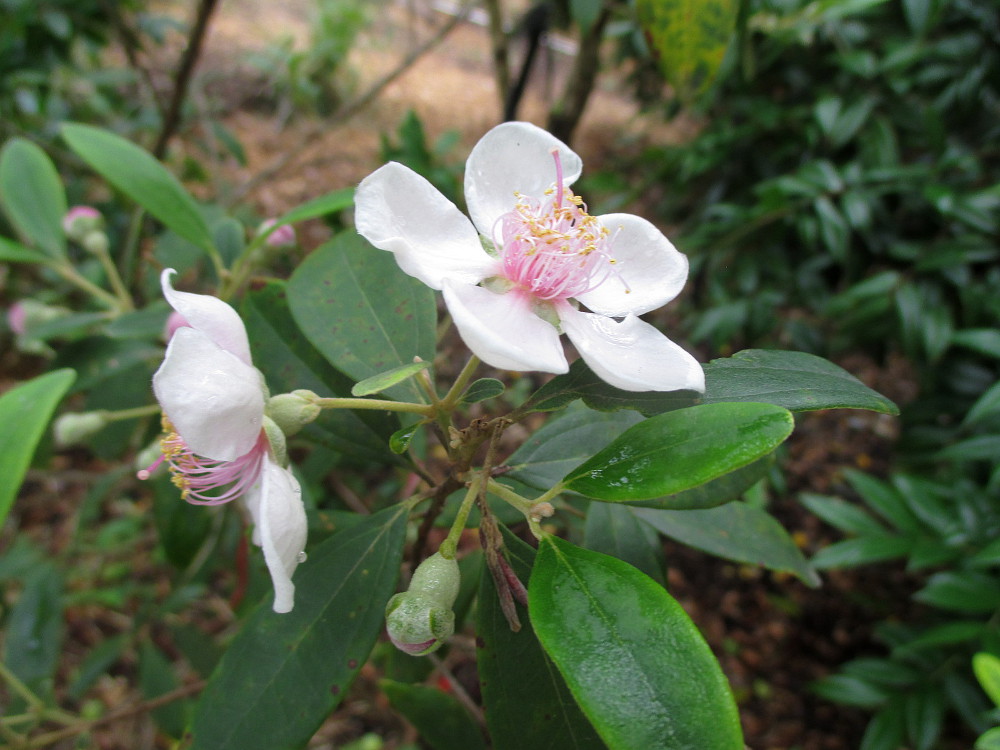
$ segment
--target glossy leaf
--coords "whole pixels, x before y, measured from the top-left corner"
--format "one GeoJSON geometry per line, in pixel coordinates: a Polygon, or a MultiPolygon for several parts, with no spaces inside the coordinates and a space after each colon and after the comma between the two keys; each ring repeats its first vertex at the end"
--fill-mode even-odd
{"type": "Polygon", "coordinates": [[[638,0],[636,5],[639,21],[658,57],[660,68],[680,99],[689,100],[706,91],[716,76],[734,31],[739,5],[738,0],[638,0]]]}
{"type": "Polygon", "coordinates": [[[662,546],[659,537],[651,526],[638,518],[628,506],[607,503],[593,502],[588,509],[584,532],[584,546],[588,549],[610,555],[630,564],[660,584],[665,586],[662,546]]]}
{"type": "Polygon", "coordinates": [[[207,252],[214,252],[211,233],[197,203],[174,176],[148,152],[116,134],[96,127],[75,123],[65,123],[61,131],[64,139],[73,151],[114,186],[178,235],[207,252]]]}
{"type": "Polygon", "coordinates": [[[781,407],[756,403],[717,403],[669,412],[643,421],[630,428],[597,454],[567,474],[564,480],[567,488],[592,498],[615,502],[653,499],[703,485],[712,480],[748,465],[769,454],[791,434],[794,424],[792,415],[781,407]]]}
{"type": "Polygon", "coordinates": [[[736,499],[767,475],[775,460],[775,454],[772,453],[737,470],[730,472],[699,486],[650,500],[637,501],[626,503],[632,507],[641,507],[671,510],[690,510],[716,507],[736,499]]]}
{"type": "Polygon", "coordinates": [[[529,585],[529,610],[538,638],[562,674],[580,706],[611,750],[744,750],[738,714],[728,683],[706,642],[678,603],[657,583],[621,560],[580,548],[550,535],[542,540],[529,585]]]}
{"type": "MultiPolygon", "coordinates": [[[[537,639],[526,609],[516,604],[522,628],[516,633],[511,630],[501,611],[492,577],[484,565],[480,581],[480,591],[477,609],[477,663],[488,727],[495,750],[602,750],[606,747],[573,699],[565,682],[537,639]]],[[[522,582],[528,582],[535,559],[535,549],[505,530],[505,543],[511,568],[522,582]]]]}
{"type": "Polygon", "coordinates": [[[762,566],[772,570],[792,573],[808,585],[817,586],[821,581],[788,533],[774,518],[764,511],[743,502],[733,502],[716,508],[678,511],[636,508],[633,513],[661,533],[680,542],[725,559],[762,566]]]}
{"type": "Polygon", "coordinates": [[[509,476],[537,489],[546,490],[553,486],[571,469],[604,447],[627,429],[640,422],[642,418],[633,412],[601,413],[582,407],[574,407],[543,425],[509,457],[507,464],[511,469],[509,476]]]}
{"type": "Polygon", "coordinates": [[[351,390],[351,395],[355,397],[361,397],[382,392],[397,384],[409,379],[418,373],[431,367],[431,362],[418,362],[404,365],[370,377],[355,384],[351,390]]]}
{"type": "Polygon", "coordinates": [[[452,696],[438,689],[422,685],[414,685],[382,679],[379,684],[391,704],[418,730],[421,740],[433,750],[485,750],[486,746],[481,731],[466,709],[452,696]]]}
{"type": "Polygon", "coordinates": [[[0,206],[24,240],[54,258],[64,257],[66,253],[66,239],[61,222],[67,212],[67,203],[64,189],[57,170],[45,152],[35,144],[22,138],[13,138],[0,151],[0,206]]]}
{"type": "MultiPolygon", "coordinates": [[[[288,286],[290,308],[301,330],[334,367],[356,380],[363,380],[395,367],[411,364],[415,356],[429,362],[434,360],[436,311],[434,293],[430,288],[400,271],[391,254],[371,248],[356,234],[344,232],[311,253],[294,272],[288,286]]],[[[386,393],[393,398],[422,401],[423,393],[414,382],[394,386],[386,393]]]]}
{"type": "Polygon", "coordinates": [[[803,411],[836,408],[850,408],[865,409],[888,414],[898,414],[898,408],[888,399],[869,388],[840,367],[817,356],[801,352],[758,350],[744,350],[727,359],[716,359],[705,365],[706,383],[705,403],[746,401],[771,403],[793,411],[803,411]]]}
{"type": "Polygon", "coordinates": [[[31,459],[55,409],[74,381],[75,373],[67,368],[53,371],[17,386],[0,396],[0,423],[5,427],[0,433],[0,525],[1,527],[16,497],[31,459]]]}
{"type": "Polygon", "coordinates": [[[268,750],[303,747],[329,713],[340,702],[369,653],[382,627],[385,604],[394,591],[403,547],[407,516],[405,509],[397,506],[365,518],[319,545],[295,573],[295,608],[287,615],[271,612],[271,592],[247,619],[218,666],[199,701],[190,733],[193,750],[268,750]]]}
{"type": "MultiPolygon", "coordinates": [[[[309,389],[321,395],[346,396],[352,385],[351,380],[333,368],[311,344],[296,325],[288,308],[286,283],[273,281],[250,290],[241,309],[251,342],[253,360],[264,374],[273,393],[288,392],[297,389],[309,389]]],[[[389,435],[397,428],[398,422],[378,412],[339,410],[325,410],[315,421],[304,428],[304,433],[342,454],[383,461],[387,455],[384,448],[389,435]]]]}

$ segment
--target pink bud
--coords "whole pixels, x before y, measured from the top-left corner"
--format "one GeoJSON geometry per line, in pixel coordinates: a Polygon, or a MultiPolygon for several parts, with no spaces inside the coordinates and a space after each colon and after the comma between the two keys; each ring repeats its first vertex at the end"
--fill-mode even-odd
{"type": "Polygon", "coordinates": [[[23,335],[26,331],[26,319],[27,315],[25,305],[21,302],[16,302],[7,310],[7,321],[10,328],[13,332],[19,335],[23,335]]]}
{"type": "Polygon", "coordinates": [[[168,317],[164,328],[163,335],[164,340],[169,342],[178,328],[191,326],[188,322],[179,312],[172,311],[168,317]]]}
{"type": "MultiPolygon", "coordinates": [[[[297,242],[297,237],[294,229],[291,225],[285,224],[274,229],[268,236],[266,241],[269,246],[277,248],[294,246],[297,242]]],[[[260,226],[258,231],[261,235],[271,229],[276,223],[276,219],[266,219],[260,226]]]]}
{"type": "Polygon", "coordinates": [[[71,207],[63,218],[62,225],[66,235],[72,239],[80,240],[89,233],[100,228],[103,224],[103,216],[98,210],[90,206],[82,205],[71,207]]]}

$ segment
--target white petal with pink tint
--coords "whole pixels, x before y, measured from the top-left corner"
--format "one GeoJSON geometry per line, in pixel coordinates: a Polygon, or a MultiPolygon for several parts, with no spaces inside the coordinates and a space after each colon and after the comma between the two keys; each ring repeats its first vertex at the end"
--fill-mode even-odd
{"type": "Polygon", "coordinates": [[[364,179],[355,192],[355,218],[358,231],[376,247],[393,252],[401,269],[435,289],[441,289],[445,278],[472,285],[496,273],[497,261],[483,250],[477,232],[467,217],[428,181],[409,168],[391,161],[364,179]]]}
{"type": "Polygon", "coordinates": [[[610,232],[610,253],[615,260],[614,273],[603,284],[577,297],[579,301],[595,313],[621,318],[629,313],[640,315],[660,307],[675,297],[684,286],[688,273],[688,260],[652,223],[635,215],[625,214],[609,214],[597,218],[610,232]]]}
{"type": "Polygon", "coordinates": [[[220,348],[235,355],[246,365],[252,364],[247,334],[242,321],[234,309],[228,304],[213,296],[176,291],[171,286],[170,277],[177,272],[169,267],[161,273],[161,285],[164,296],[170,305],[186,320],[188,325],[204,334],[220,348]]]}
{"type": "Polygon", "coordinates": [[[559,308],[559,315],[563,328],[591,370],[608,383],[620,389],[631,391],[670,391],[684,389],[704,392],[704,372],[693,356],[667,338],[654,327],[630,314],[620,322],[606,316],[580,312],[566,305],[559,308]]]}
{"type": "Polygon", "coordinates": [[[259,482],[246,496],[246,505],[255,524],[254,541],[262,549],[275,592],[273,610],[278,613],[286,613],[293,609],[295,587],[291,578],[300,561],[300,554],[304,548],[307,537],[307,520],[301,496],[299,483],[288,469],[283,468],[268,457],[259,482]]]}
{"type": "Polygon", "coordinates": [[[265,404],[264,392],[259,372],[232,353],[222,348],[197,328],[183,327],[176,331],[169,344],[162,364],[153,377],[154,392],[163,410],[178,433],[194,453],[219,461],[232,461],[253,449],[261,430],[265,404]]]}
{"type": "Polygon", "coordinates": [[[553,149],[558,149],[563,172],[563,183],[567,188],[578,178],[582,170],[582,160],[568,146],[544,130],[527,122],[507,122],[495,127],[484,135],[472,150],[466,164],[465,182],[465,196],[471,218],[479,232],[492,238],[495,222],[514,208],[517,192],[539,200],[555,182],[555,161],[552,154],[553,149]]]}
{"type": "Polygon", "coordinates": [[[535,315],[530,308],[530,301],[515,293],[497,294],[482,287],[446,283],[443,289],[445,302],[462,339],[475,355],[488,364],[498,368],[519,371],[532,370],[555,373],[567,372],[568,367],[557,330],[554,326],[535,315]]]}

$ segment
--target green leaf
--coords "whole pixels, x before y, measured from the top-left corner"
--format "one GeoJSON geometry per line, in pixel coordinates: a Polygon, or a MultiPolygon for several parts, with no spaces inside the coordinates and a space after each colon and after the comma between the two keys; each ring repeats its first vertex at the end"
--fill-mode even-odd
{"type": "Polygon", "coordinates": [[[837,365],[814,355],[800,352],[757,350],[744,350],[727,359],[716,359],[705,365],[706,385],[705,403],[747,401],[771,403],[793,411],[804,411],[837,408],[858,408],[889,414],[899,414],[898,409],[893,402],[869,388],[837,365]]]}
{"type": "Polygon", "coordinates": [[[633,426],[602,450],[569,473],[564,480],[567,488],[589,497],[610,502],[648,500],[696,487],[743,467],[769,454],[791,434],[794,424],[792,415],[781,407],[759,403],[718,403],[691,407],[650,418],[633,426]]]}
{"type": "Polygon", "coordinates": [[[351,395],[355,397],[361,397],[381,392],[412,377],[418,373],[429,368],[431,363],[422,361],[400,366],[360,381],[351,388],[351,395]]]}
{"type": "Polygon", "coordinates": [[[115,134],[96,127],[75,123],[64,123],[61,131],[64,139],[74,152],[119,190],[145,209],[153,216],[178,235],[211,254],[215,252],[210,231],[197,203],[174,176],[148,152],[115,134]]]}
{"type": "MultiPolygon", "coordinates": [[[[411,364],[416,356],[428,362],[434,360],[436,341],[436,307],[433,290],[398,269],[391,253],[374,249],[356,234],[345,231],[311,253],[298,267],[289,281],[288,292],[291,311],[303,333],[334,367],[359,382],[394,367],[411,364]]],[[[414,382],[396,385],[388,391],[389,397],[423,401],[423,393],[414,382]]]]}
{"type": "Polygon", "coordinates": [[[571,469],[607,445],[613,439],[630,427],[642,421],[640,416],[633,412],[601,413],[581,407],[571,408],[564,414],[550,420],[539,429],[508,458],[507,464],[511,469],[510,476],[536,489],[546,490],[552,487],[571,469]]]}
{"type": "Polygon", "coordinates": [[[401,712],[419,732],[421,740],[429,745],[432,750],[485,750],[486,746],[481,731],[466,709],[453,697],[438,689],[422,685],[411,685],[382,678],[379,685],[394,708],[401,712]]]}
{"type": "Polygon", "coordinates": [[[193,750],[268,750],[303,747],[342,697],[364,663],[382,627],[385,604],[394,591],[403,548],[407,517],[406,509],[398,505],[368,517],[321,543],[295,573],[295,610],[284,615],[271,612],[271,593],[247,619],[219,664],[200,699],[190,731],[193,750]]]}
{"type": "Polygon", "coordinates": [[[822,549],[812,558],[812,565],[818,569],[848,568],[907,556],[914,548],[914,541],[910,538],[888,533],[878,534],[870,534],[837,542],[822,549]]]}
{"type": "Polygon", "coordinates": [[[412,440],[418,432],[425,422],[419,421],[401,428],[392,434],[389,439],[389,446],[391,451],[399,456],[406,453],[412,440]]]}
{"type": "Polygon", "coordinates": [[[681,100],[688,101],[707,90],[720,68],[735,27],[739,6],[738,0],[637,0],[636,7],[639,21],[657,54],[661,70],[681,100]]]}
{"type": "MultiPolygon", "coordinates": [[[[241,309],[250,340],[253,359],[264,374],[273,393],[288,392],[297,389],[309,389],[321,395],[347,396],[352,385],[351,379],[334,369],[315,349],[296,325],[288,308],[287,289],[285,282],[272,281],[248,291],[241,309]]],[[[360,458],[383,461],[388,455],[385,450],[386,441],[398,425],[397,421],[377,411],[325,410],[315,421],[304,428],[304,434],[341,453],[360,458]]]]}
{"type": "Polygon", "coordinates": [[[29,141],[19,138],[13,138],[0,151],[0,205],[20,235],[28,244],[36,246],[48,255],[58,259],[66,256],[66,239],[61,223],[68,209],[65,192],[57,170],[50,159],[40,147],[29,141]]]}
{"type": "Polygon", "coordinates": [[[628,564],[607,555],[585,550],[549,535],[542,540],[529,585],[529,611],[538,638],[562,674],[580,706],[611,750],[744,750],[738,712],[726,679],[707,644],[679,604],[658,584],[628,564]]]}
{"type": "Polygon", "coordinates": [[[1000,607],[1000,583],[995,576],[973,571],[944,571],[931,576],[926,586],[913,596],[915,600],[944,610],[956,612],[990,614],[1000,607]]]}
{"type": "Polygon", "coordinates": [[[877,520],[856,505],[834,497],[827,497],[812,493],[802,493],[799,499],[811,512],[818,516],[829,524],[842,531],[855,534],[885,534],[886,530],[877,520]]]}
{"type": "Polygon", "coordinates": [[[4,651],[3,659],[5,666],[34,692],[47,701],[52,697],[52,681],[62,650],[63,630],[63,581],[59,570],[47,560],[32,569],[16,602],[11,608],[5,626],[4,651]]]}
{"type": "Polygon", "coordinates": [[[848,675],[836,674],[827,676],[813,684],[813,691],[822,697],[838,703],[866,708],[874,708],[883,704],[888,696],[888,692],[875,686],[863,679],[848,675]]]}
{"type": "Polygon", "coordinates": [[[3,237],[0,237],[0,262],[7,263],[47,263],[50,259],[44,254],[3,237]]]}
{"type": "Polygon", "coordinates": [[[584,533],[584,546],[588,549],[610,555],[628,563],[662,585],[667,585],[663,575],[664,563],[661,541],[651,526],[638,518],[630,507],[607,503],[593,502],[588,509],[584,533]]]}
{"type": "Polygon", "coordinates": [[[733,502],[713,509],[673,511],[635,508],[634,514],[663,534],[682,543],[723,558],[761,566],[774,570],[792,573],[809,586],[818,586],[821,580],[785,529],[765,511],[743,502],[733,502]]]}
{"type": "Polygon", "coordinates": [[[0,434],[0,526],[2,526],[15,499],[36,448],[55,409],[75,379],[75,372],[69,369],[61,369],[46,374],[17,386],[0,396],[0,422],[4,427],[0,434]]]}
{"type": "Polygon", "coordinates": [[[505,388],[504,384],[499,380],[491,378],[482,378],[471,383],[462,396],[462,403],[476,403],[500,396],[504,392],[505,388]]]}
{"type": "Polygon", "coordinates": [[[657,508],[668,510],[691,510],[715,507],[736,499],[767,475],[775,460],[775,454],[771,453],[764,457],[734,471],[730,472],[697,487],[650,500],[629,502],[628,506],[637,507],[657,508]]]}
{"type": "Polygon", "coordinates": [[[607,412],[625,409],[635,410],[647,416],[697,404],[702,394],[692,391],[654,392],[634,392],[618,389],[606,383],[588,368],[582,359],[578,359],[571,366],[569,372],[555,377],[530,396],[527,402],[515,411],[517,415],[535,412],[556,411],[581,398],[585,405],[594,410],[607,412]]]}
{"type": "Polygon", "coordinates": [[[977,352],[990,357],[1000,359],[1000,329],[964,329],[954,332],[951,336],[951,343],[977,352]]]}
{"type": "Polygon", "coordinates": [[[337,190],[311,200],[293,209],[280,217],[276,222],[276,226],[285,224],[289,224],[323,216],[344,210],[352,206],[354,198],[354,187],[337,190]]]}
{"type": "Polygon", "coordinates": [[[988,730],[977,739],[974,750],[1000,750],[1000,727],[996,727],[988,730]]]}
{"type": "MultiPolygon", "coordinates": [[[[170,692],[178,687],[178,682],[171,662],[152,641],[144,640],[139,644],[139,683],[143,696],[147,700],[151,700],[170,692]]],[[[156,723],[165,733],[174,738],[180,738],[183,734],[186,723],[184,702],[174,701],[157,708],[151,712],[156,723]]]]}
{"type": "Polygon", "coordinates": [[[1000,414],[1000,380],[991,386],[979,397],[966,414],[963,420],[963,426],[967,426],[986,418],[1000,414]]]}
{"type": "MultiPolygon", "coordinates": [[[[539,643],[525,609],[516,605],[522,627],[517,633],[511,630],[501,610],[492,576],[484,565],[480,581],[480,591],[477,609],[477,663],[487,723],[495,750],[603,750],[605,746],[574,700],[562,677],[539,643]]],[[[528,581],[535,559],[535,550],[505,529],[504,536],[509,561],[514,572],[522,582],[528,581]]]]}
{"type": "Polygon", "coordinates": [[[111,338],[124,339],[156,339],[162,336],[169,313],[169,307],[161,302],[157,302],[147,308],[127,313],[116,318],[106,325],[102,331],[111,338]]]}
{"type": "Polygon", "coordinates": [[[603,4],[602,0],[570,0],[569,4],[571,16],[574,22],[585,32],[593,26],[600,14],[603,4]]]}

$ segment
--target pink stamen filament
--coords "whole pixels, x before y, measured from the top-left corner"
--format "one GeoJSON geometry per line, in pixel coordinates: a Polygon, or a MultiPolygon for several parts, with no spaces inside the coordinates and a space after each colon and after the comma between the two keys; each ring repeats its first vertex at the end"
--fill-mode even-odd
{"type": "Polygon", "coordinates": [[[542,300],[560,300],[581,295],[598,287],[612,276],[621,276],[615,271],[608,230],[594,217],[588,214],[584,201],[564,186],[561,160],[557,149],[552,149],[556,172],[556,184],[545,194],[553,196],[541,202],[530,200],[518,193],[515,208],[498,220],[495,230],[495,243],[501,250],[504,275],[520,289],[542,300]]]}

